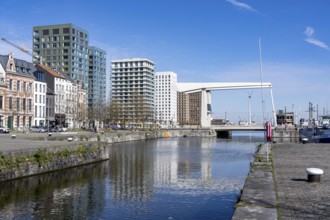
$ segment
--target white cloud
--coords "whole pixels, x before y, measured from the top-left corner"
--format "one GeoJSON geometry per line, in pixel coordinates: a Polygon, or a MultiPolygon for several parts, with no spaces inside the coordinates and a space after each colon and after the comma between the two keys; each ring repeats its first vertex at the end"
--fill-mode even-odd
{"type": "Polygon", "coordinates": [[[308,26],[307,25],[305,32],[304,32],[307,37],[311,37],[314,33],[314,29],[312,27],[308,26]]]}
{"type": "Polygon", "coordinates": [[[329,46],[325,43],[313,37],[314,33],[314,29],[312,27],[308,26],[307,26],[304,32],[304,34],[305,34],[307,38],[305,38],[305,41],[311,44],[327,50],[330,50],[329,46]]]}
{"type": "Polygon", "coordinates": [[[252,12],[256,12],[258,11],[251,6],[245,3],[240,2],[236,0],[225,0],[230,3],[234,6],[240,9],[247,10],[252,12]]]}
{"type": "Polygon", "coordinates": [[[329,50],[329,48],[327,44],[319,40],[312,38],[306,38],[305,41],[316,46],[329,50]]]}

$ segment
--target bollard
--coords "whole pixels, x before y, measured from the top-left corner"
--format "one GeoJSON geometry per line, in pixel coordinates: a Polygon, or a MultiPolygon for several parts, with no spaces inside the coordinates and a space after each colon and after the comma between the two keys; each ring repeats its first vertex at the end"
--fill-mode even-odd
{"type": "Polygon", "coordinates": [[[303,144],[308,143],[308,138],[304,137],[305,138],[301,138],[301,140],[303,144]]]}
{"type": "Polygon", "coordinates": [[[68,139],[69,142],[73,141],[73,139],[74,138],[70,137],[68,139]]]}
{"type": "Polygon", "coordinates": [[[15,139],[16,137],[16,135],[14,133],[11,137],[13,138],[11,139],[15,139]]]}
{"type": "Polygon", "coordinates": [[[306,168],[306,170],[305,170],[308,176],[308,182],[320,182],[321,180],[321,175],[323,174],[323,170],[318,168],[306,168]]]}

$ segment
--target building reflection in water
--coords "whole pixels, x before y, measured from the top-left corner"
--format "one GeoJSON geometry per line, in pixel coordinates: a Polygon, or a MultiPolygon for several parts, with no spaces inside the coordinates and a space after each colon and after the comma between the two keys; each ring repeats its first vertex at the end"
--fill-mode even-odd
{"type": "MultiPolygon", "coordinates": [[[[189,217],[190,209],[190,202],[194,195],[197,207],[200,199],[209,196],[221,200],[219,195],[230,194],[237,195],[244,184],[244,179],[248,171],[249,159],[253,157],[254,147],[246,147],[246,143],[236,142],[236,143],[220,141],[214,138],[168,138],[109,145],[110,151],[110,160],[104,162],[22,179],[0,183],[0,219],[55,219],[104,219],[109,216],[119,219],[124,218],[130,218],[127,213],[131,215],[150,213],[151,207],[155,208],[154,217],[158,214],[158,209],[164,208],[164,201],[178,205],[183,204],[175,200],[179,198],[186,200],[189,205],[184,209],[180,207],[189,217]]],[[[220,209],[212,206],[216,210],[220,209]]]]}
{"type": "Polygon", "coordinates": [[[142,141],[135,144],[120,143],[112,145],[110,151],[110,177],[112,189],[112,198],[114,199],[134,201],[146,201],[150,199],[154,192],[153,168],[154,154],[154,148],[146,141],[142,141]]]}
{"type": "Polygon", "coordinates": [[[105,203],[105,186],[104,179],[108,172],[109,164],[105,162],[79,167],[72,169],[68,169],[56,172],[0,183],[0,219],[55,219],[53,218],[62,219],[81,219],[86,218],[88,210],[97,213],[104,209],[105,203]]]}
{"type": "Polygon", "coordinates": [[[138,201],[145,201],[150,200],[154,193],[155,187],[159,188],[174,187],[178,189],[183,188],[189,188],[197,186],[196,182],[204,181],[207,182],[211,181],[212,176],[211,157],[211,147],[215,140],[211,139],[192,138],[190,139],[170,139],[159,141],[155,140],[143,141],[138,144],[130,145],[126,143],[115,144],[111,146],[110,155],[110,168],[111,172],[110,177],[112,185],[112,199],[138,201]]]}

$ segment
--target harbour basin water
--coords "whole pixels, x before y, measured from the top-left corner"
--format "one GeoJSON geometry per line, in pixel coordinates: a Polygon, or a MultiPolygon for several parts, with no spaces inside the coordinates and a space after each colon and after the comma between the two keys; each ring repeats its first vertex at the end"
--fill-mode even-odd
{"type": "Polygon", "coordinates": [[[234,133],[232,140],[224,140],[213,138],[174,138],[151,140],[110,145],[110,160],[104,162],[16,180],[0,183],[0,219],[172,219],[230,219],[234,211],[234,207],[245,181],[257,144],[263,141],[263,135],[251,135],[247,133],[234,133]]]}

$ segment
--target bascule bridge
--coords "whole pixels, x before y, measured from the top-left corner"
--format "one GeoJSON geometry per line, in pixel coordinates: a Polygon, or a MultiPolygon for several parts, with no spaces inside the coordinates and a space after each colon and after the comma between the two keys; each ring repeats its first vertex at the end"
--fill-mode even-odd
{"type": "MultiPolygon", "coordinates": [[[[195,125],[199,126],[202,128],[213,128],[211,125],[212,116],[211,97],[211,91],[220,90],[229,90],[252,89],[269,89],[272,103],[272,108],[273,126],[277,127],[276,119],[276,115],[272,90],[272,84],[267,82],[262,83],[258,82],[225,82],[223,83],[178,83],[178,121],[183,123],[189,120],[195,122],[195,125]]],[[[258,130],[261,128],[257,128],[251,126],[251,130],[258,130]]],[[[263,124],[259,127],[263,128],[263,124]]],[[[214,127],[215,131],[218,128],[214,127]]],[[[248,128],[244,129],[248,131],[248,128]]],[[[230,130],[230,127],[227,128],[230,130]]]]}

